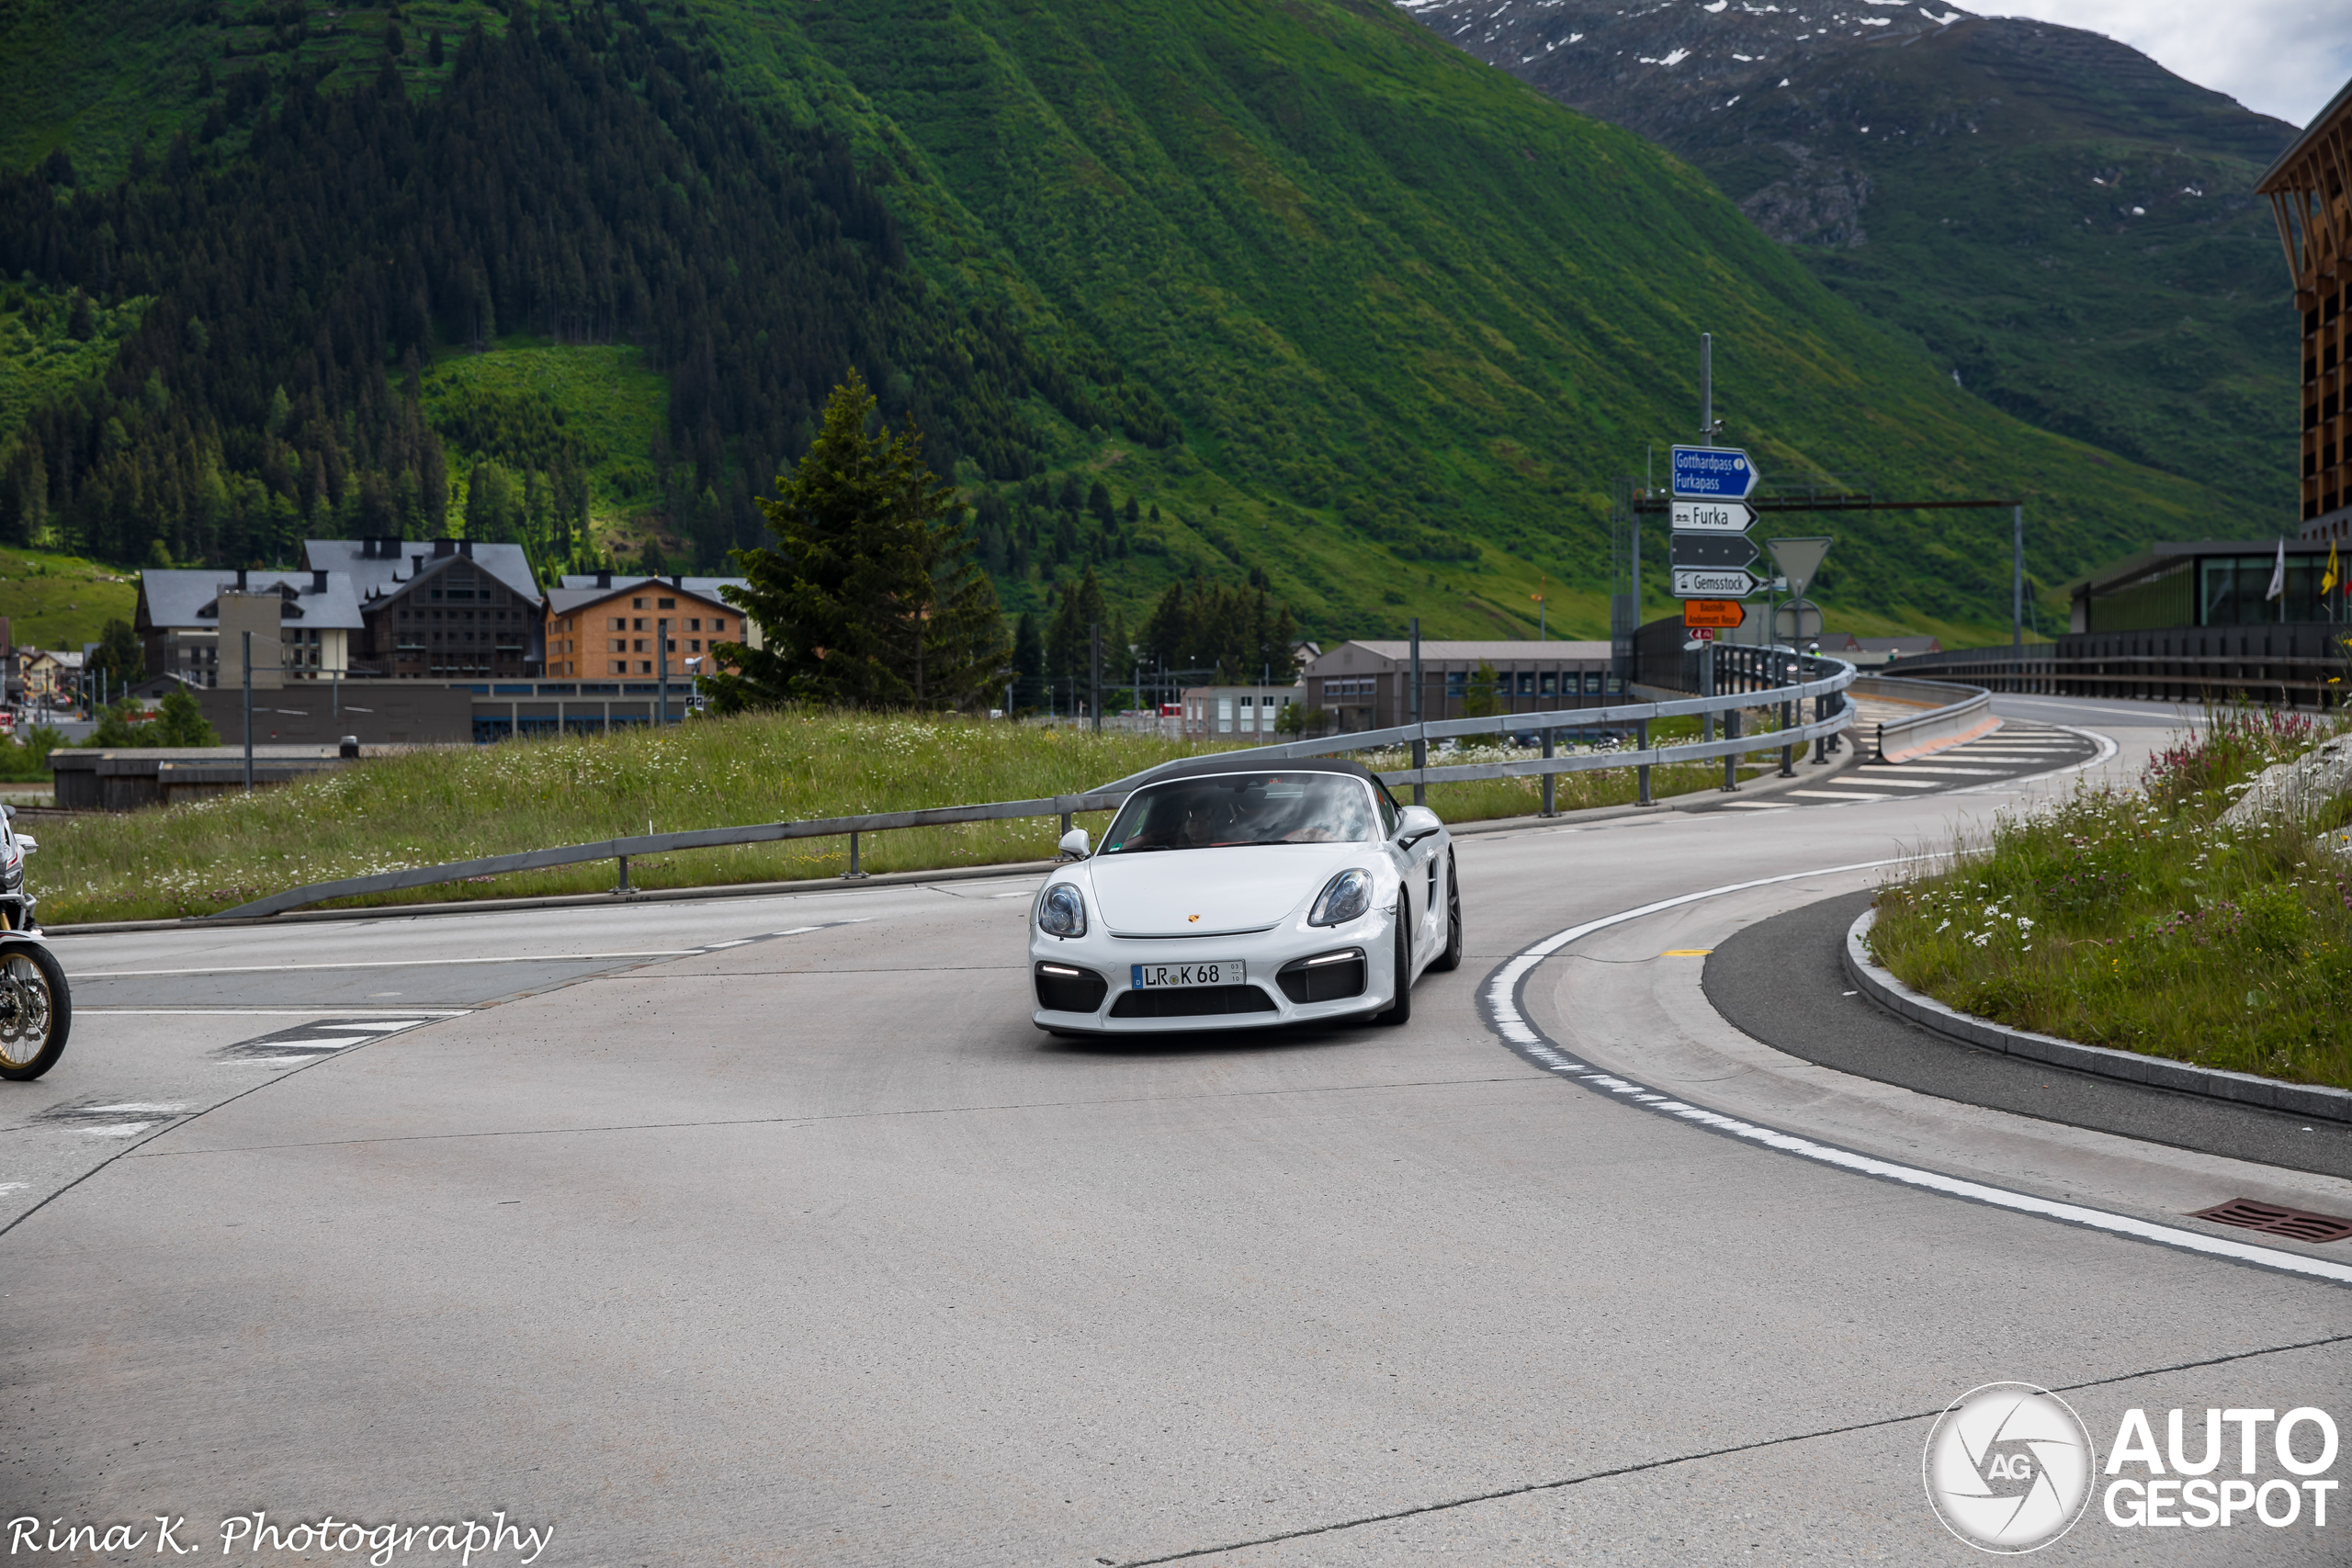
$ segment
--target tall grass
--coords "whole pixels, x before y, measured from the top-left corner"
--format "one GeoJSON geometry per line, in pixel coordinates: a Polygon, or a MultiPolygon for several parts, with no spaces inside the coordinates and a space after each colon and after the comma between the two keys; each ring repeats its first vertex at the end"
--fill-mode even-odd
{"type": "Polygon", "coordinates": [[[2298,754],[2335,728],[2300,716],[2222,711],[2204,729],[2153,757],[2137,790],[2082,784],[2066,799],[2039,811],[2001,817],[1984,841],[1959,845],[1955,863],[1883,890],[1871,944],[1881,961],[1907,984],[1961,1010],[2008,1024],[2079,1041],[2296,1081],[2352,1087],[2352,867],[2335,849],[2335,816],[2225,829],[2215,819],[2264,768],[2298,754]]]}
{"type": "MultiPolygon", "coordinates": [[[[50,922],[171,917],[213,912],[288,886],[621,836],[1049,795],[1083,790],[1193,750],[1188,744],[1147,737],[902,716],[787,713],[696,722],[661,730],[510,741],[492,747],[384,756],[317,780],[155,811],[42,824],[31,880],[50,922]]],[[[882,832],[862,838],[861,863],[874,873],[1004,863],[1051,856],[1059,825],[1048,818],[882,832]]],[[[818,839],[632,859],[632,886],[657,888],[832,876],[848,867],[847,840],[818,839]]],[[[354,900],[368,904],[600,891],[612,886],[615,866],[605,861],[354,900]]],[[[1522,815],[1540,805],[1532,779],[1432,785],[1430,805],[1450,822],[1522,815]]],[[[1632,799],[1633,774],[1625,770],[1563,778],[1562,810],[1632,799]]],[[[1659,769],[1658,791],[1707,787],[1720,769],[1659,769]]],[[[1107,817],[1080,818],[1098,835],[1107,817]]]]}

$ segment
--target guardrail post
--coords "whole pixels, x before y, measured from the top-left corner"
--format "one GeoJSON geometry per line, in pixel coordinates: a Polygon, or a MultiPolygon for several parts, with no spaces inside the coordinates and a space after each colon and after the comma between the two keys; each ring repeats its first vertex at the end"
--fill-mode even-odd
{"type": "Polygon", "coordinates": [[[618,874],[617,882],[612,892],[616,895],[628,895],[631,891],[629,880],[629,857],[626,855],[616,856],[618,874]]]}
{"type": "MultiPolygon", "coordinates": [[[[1724,791],[1736,792],[1739,787],[1736,773],[1738,757],[1736,753],[1725,754],[1724,782],[1721,787],[1724,791]]],[[[1724,735],[1726,739],[1737,739],[1740,734],[1740,709],[1733,708],[1724,712],[1724,735]]]]}
{"type": "MultiPolygon", "coordinates": [[[[1652,789],[1652,771],[1650,763],[1637,765],[1637,806],[1647,807],[1654,804],[1652,789]]],[[[1650,722],[1645,719],[1636,721],[1637,750],[1647,751],[1650,748],[1650,722]]]]}
{"type": "MultiPolygon", "coordinates": [[[[1556,816],[1555,802],[1556,774],[1547,773],[1543,775],[1541,816],[1548,818],[1556,816]]],[[[1555,755],[1555,731],[1547,728],[1541,731],[1542,742],[1542,756],[1548,761],[1555,755]]]]}
{"type": "Polygon", "coordinates": [[[842,875],[843,880],[865,880],[868,874],[862,870],[860,849],[860,833],[854,829],[850,834],[850,863],[848,870],[842,875]]]}
{"type": "MultiPolygon", "coordinates": [[[[1785,687],[1801,684],[1806,673],[1802,657],[1792,652],[1779,661],[1778,683],[1785,687]]],[[[1786,698],[1780,705],[1780,724],[1783,733],[1799,726],[1802,716],[1802,702],[1793,698],[1786,698]]],[[[1781,761],[1779,777],[1795,777],[1794,758],[1796,746],[1785,742],[1781,750],[1781,761]]]]}
{"type": "Polygon", "coordinates": [[[1065,836],[1071,830],[1073,813],[1067,811],[1060,813],[1060,833],[1065,836]]]}

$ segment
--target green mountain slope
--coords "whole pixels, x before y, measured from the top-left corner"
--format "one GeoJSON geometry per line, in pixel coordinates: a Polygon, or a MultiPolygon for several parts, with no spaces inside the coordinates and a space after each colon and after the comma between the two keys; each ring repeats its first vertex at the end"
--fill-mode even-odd
{"type": "Polygon", "coordinates": [[[2294,517],[2295,326],[2272,219],[2252,185],[2295,129],[2182,79],[2125,45],[2074,28],[1915,6],[1805,22],[1795,8],[1624,7],[1609,0],[1419,0],[1411,12],[1438,34],[1572,106],[1637,130],[1691,162],[1838,293],[1912,336],[1974,393],[2035,424],[2207,483],[2286,524],[2294,517]]]}
{"type": "MultiPolygon", "coordinates": [[[[1947,366],[1829,291],[1694,171],[1630,132],[1570,112],[1370,0],[1299,0],[1283,7],[1091,0],[1049,7],[980,0],[763,6],[701,0],[644,18],[691,57],[695,81],[747,109],[754,141],[702,148],[692,115],[663,121],[719,177],[797,137],[839,138],[889,206],[922,296],[921,342],[956,341],[954,321],[995,323],[1024,357],[984,400],[1039,473],[1023,481],[1000,462],[962,461],[1007,603],[1023,606],[1091,559],[1130,619],[1167,582],[1190,575],[1266,583],[1320,637],[1393,631],[1412,613],[1434,634],[1532,634],[1536,591],[1549,592],[1553,629],[1594,633],[1604,624],[1606,483],[1695,424],[1695,336],[1717,333],[1717,413],[1773,478],[1868,472],[1883,492],[2027,494],[2035,578],[2051,584],[2156,536],[2264,529],[2258,507],[2019,423],[1951,384],[1947,366]],[[1105,524],[1060,502],[1066,480],[1139,505],[1138,521],[1105,524]]],[[[1858,630],[1909,623],[1951,633],[2006,620],[2006,539],[1932,513],[1846,518],[1824,591],[1858,630]]],[[[790,456],[772,423],[741,422],[707,440],[675,394],[656,469],[703,446],[697,478],[720,491],[790,456]]],[[[96,107],[48,102],[41,125],[0,128],[19,156],[69,142],[96,107]]],[[[0,26],[0,53],[32,39],[28,0],[0,26]]],[[[190,153],[233,169],[241,130],[190,153]]],[[[429,347],[443,357],[465,346],[443,311],[429,347]]],[[[441,22],[465,8],[413,5],[405,15],[441,22]]],[[[693,367],[664,357],[649,366],[673,379],[693,367]]],[[[212,0],[233,21],[261,8],[212,0]]]]}

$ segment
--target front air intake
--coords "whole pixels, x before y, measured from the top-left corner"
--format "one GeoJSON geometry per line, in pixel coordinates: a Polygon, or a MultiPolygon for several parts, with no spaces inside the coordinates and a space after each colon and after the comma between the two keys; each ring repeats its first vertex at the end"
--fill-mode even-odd
{"type": "Polygon", "coordinates": [[[1292,1003],[1306,1004],[1335,1000],[1362,995],[1366,987],[1367,973],[1364,956],[1361,949],[1351,949],[1293,962],[1281,968],[1276,980],[1292,1003]]]}
{"type": "Polygon", "coordinates": [[[1114,1005],[1110,1016],[1120,1019],[1187,1017],[1277,1011],[1276,1004],[1261,987],[1248,985],[1188,987],[1125,991],[1114,1005]]]}
{"type": "Polygon", "coordinates": [[[1074,965],[1041,961],[1035,967],[1034,976],[1038,1008],[1047,1010],[1091,1014],[1100,1010],[1108,989],[1108,981],[1097,972],[1074,965]]]}

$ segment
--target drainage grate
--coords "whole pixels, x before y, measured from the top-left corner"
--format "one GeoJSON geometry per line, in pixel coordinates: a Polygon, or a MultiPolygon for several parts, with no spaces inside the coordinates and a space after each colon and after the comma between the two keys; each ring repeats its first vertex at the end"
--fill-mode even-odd
{"type": "Polygon", "coordinates": [[[2240,1198],[2189,1215],[2222,1224],[2245,1228],[2313,1243],[2326,1243],[2352,1237],[2352,1221],[2240,1198]]]}

